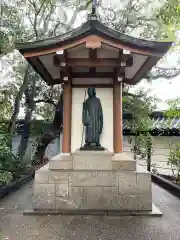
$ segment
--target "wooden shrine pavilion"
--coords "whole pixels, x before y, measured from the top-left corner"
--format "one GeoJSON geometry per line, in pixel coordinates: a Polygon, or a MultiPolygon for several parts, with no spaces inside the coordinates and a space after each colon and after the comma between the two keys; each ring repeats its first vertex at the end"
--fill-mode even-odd
{"type": "Polygon", "coordinates": [[[62,152],[50,161],[48,165],[42,168],[36,172],[33,202],[33,214],[44,211],[48,214],[54,211],[61,213],[65,211],[87,213],[98,210],[106,212],[110,210],[110,215],[115,211],[135,211],[137,215],[142,211],[144,215],[153,214],[157,215],[162,213],[155,211],[152,202],[152,193],[150,173],[143,169],[136,168],[136,161],[123,153],[123,133],[122,110],[122,89],[124,84],[137,84],[168,50],[172,43],[170,42],[160,42],[148,41],[131,37],[109,28],[97,20],[96,14],[91,14],[88,21],[78,28],[63,35],[40,41],[18,44],[17,47],[21,53],[47,83],[48,85],[61,84],[64,86],[63,99],[64,104],[63,111],[63,129],[62,152]],[[82,108],[86,95],[86,88],[95,87],[98,98],[101,100],[103,113],[103,128],[100,141],[105,150],[103,151],[80,151],[81,144],[84,140],[82,118],[82,108]]]}
{"type": "Polygon", "coordinates": [[[138,39],[128,36],[109,28],[92,16],[89,20],[77,29],[62,35],[44,40],[32,42],[17,44],[17,47],[21,53],[47,83],[49,85],[59,84],[64,83],[64,129],[63,152],[70,152],[71,132],[71,120],[72,88],[84,88],[91,85],[97,88],[113,88],[113,108],[116,109],[113,120],[114,130],[114,153],[122,152],[122,90],[123,84],[137,84],[168,50],[172,43],[170,42],[161,42],[149,41],[138,39]]]}

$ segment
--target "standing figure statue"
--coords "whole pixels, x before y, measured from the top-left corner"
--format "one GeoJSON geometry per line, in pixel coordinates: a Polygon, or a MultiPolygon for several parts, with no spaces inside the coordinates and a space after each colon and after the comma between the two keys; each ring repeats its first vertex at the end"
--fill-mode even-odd
{"type": "Polygon", "coordinates": [[[83,102],[83,106],[82,121],[85,128],[85,145],[80,149],[95,149],[104,150],[104,149],[100,144],[100,136],[102,132],[103,126],[103,114],[102,107],[100,99],[96,97],[96,92],[95,88],[88,88],[87,92],[88,94],[88,98],[83,102]]]}

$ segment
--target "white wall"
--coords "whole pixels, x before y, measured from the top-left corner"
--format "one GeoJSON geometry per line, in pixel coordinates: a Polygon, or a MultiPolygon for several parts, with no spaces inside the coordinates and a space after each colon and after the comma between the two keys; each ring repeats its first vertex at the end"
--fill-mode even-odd
{"type": "MultiPolygon", "coordinates": [[[[96,88],[96,94],[98,98],[100,98],[103,110],[104,124],[100,142],[102,146],[106,148],[111,151],[113,151],[113,89],[107,88],[96,88]]],[[[82,120],[82,104],[84,100],[84,93],[85,89],[83,88],[73,88],[72,93],[72,117],[71,138],[71,150],[72,152],[76,150],[81,147],[81,143],[83,127],[82,120]]],[[[83,143],[84,145],[84,140],[83,143]]]]}

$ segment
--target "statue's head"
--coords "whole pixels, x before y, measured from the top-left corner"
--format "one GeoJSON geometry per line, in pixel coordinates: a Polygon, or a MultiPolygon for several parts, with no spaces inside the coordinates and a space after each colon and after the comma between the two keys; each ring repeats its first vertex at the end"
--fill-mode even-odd
{"type": "Polygon", "coordinates": [[[95,88],[91,87],[89,89],[88,87],[87,93],[88,91],[88,95],[91,99],[91,97],[96,96],[96,92],[95,88]]]}

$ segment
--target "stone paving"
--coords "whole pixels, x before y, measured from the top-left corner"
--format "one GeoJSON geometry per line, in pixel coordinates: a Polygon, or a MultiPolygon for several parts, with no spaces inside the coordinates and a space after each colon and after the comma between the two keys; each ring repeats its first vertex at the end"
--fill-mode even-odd
{"type": "Polygon", "coordinates": [[[24,186],[19,190],[0,201],[0,231],[1,233],[0,240],[62,240],[60,239],[67,240],[88,240],[92,239],[97,240],[121,240],[180,240],[180,200],[158,186],[153,184],[153,195],[154,203],[162,210],[164,214],[161,218],[157,217],[129,217],[81,216],[23,216],[23,210],[31,208],[32,186],[32,182],[24,186]]]}

